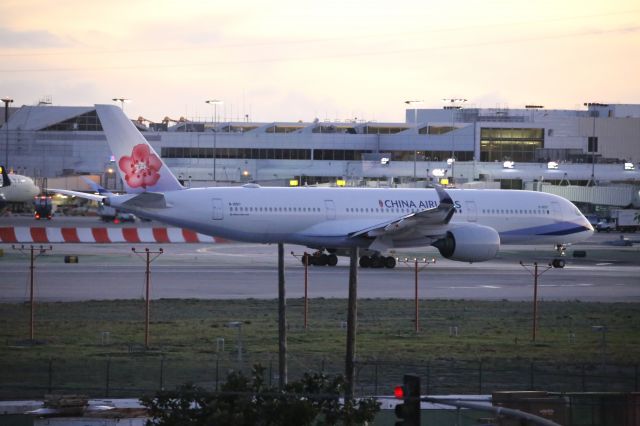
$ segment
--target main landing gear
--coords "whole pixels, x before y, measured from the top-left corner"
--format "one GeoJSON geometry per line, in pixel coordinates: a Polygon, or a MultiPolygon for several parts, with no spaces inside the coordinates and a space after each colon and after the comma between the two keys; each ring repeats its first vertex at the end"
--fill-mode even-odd
{"type": "Polygon", "coordinates": [[[338,259],[336,255],[332,253],[327,254],[319,251],[312,254],[305,253],[302,257],[301,261],[304,266],[305,262],[305,256],[308,260],[308,265],[319,266],[336,266],[338,262],[338,259]]]}
{"type": "Polygon", "coordinates": [[[386,256],[374,255],[372,256],[361,256],[359,260],[359,264],[361,268],[386,268],[393,269],[396,265],[396,259],[391,256],[386,256]]]}

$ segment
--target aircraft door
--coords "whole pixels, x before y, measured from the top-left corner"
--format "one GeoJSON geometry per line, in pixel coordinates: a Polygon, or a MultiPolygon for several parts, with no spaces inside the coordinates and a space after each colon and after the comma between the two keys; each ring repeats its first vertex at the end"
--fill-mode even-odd
{"type": "Polygon", "coordinates": [[[326,216],[327,220],[334,220],[336,216],[336,214],[335,205],[333,200],[325,200],[326,216]]]}
{"type": "Polygon", "coordinates": [[[550,203],[551,209],[550,207],[552,219],[556,221],[560,221],[562,218],[561,210],[558,202],[554,201],[550,203]]]}
{"type": "Polygon", "coordinates": [[[215,220],[222,220],[223,218],[223,204],[222,199],[219,199],[215,198],[217,199],[212,199],[212,219],[215,220]]]}
{"type": "Polygon", "coordinates": [[[477,220],[477,207],[475,201],[465,201],[465,204],[467,216],[467,221],[470,222],[476,222],[477,220]]]}

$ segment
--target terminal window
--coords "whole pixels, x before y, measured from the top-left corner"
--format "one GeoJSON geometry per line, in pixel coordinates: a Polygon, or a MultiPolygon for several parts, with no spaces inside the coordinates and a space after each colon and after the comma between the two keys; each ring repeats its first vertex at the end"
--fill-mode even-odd
{"type": "Polygon", "coordinates": [[[544,147],[544,129],[538,128],[482,128],[480,140],[480,153],[481,161],[490,162],[497,161],[534,162],[536,161],[536,150],[544,147]]]}

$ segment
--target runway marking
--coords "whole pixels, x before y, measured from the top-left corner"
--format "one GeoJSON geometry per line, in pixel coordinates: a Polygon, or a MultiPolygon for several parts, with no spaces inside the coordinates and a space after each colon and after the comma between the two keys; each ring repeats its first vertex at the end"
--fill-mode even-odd
{"type": "Polygon", "coordinates": [[[596,285],[589,283],[578,283],[576,284],[539,284],[540,287],[591,287],[596,285]]]}
{"type": "Polygon", "coordinates": [[[613,265],[613,263],[611,262],[603,262],[601,263],[596,263],[595,266],[606,266],[613,265]]]}
{"type": "Polygon", "coordinates": [[[497,289],[501,288],[502,287],[488,286],[455,286],[443,287],[439,286],[441,287],[434,287],[437,289],[447,289],[451,290],[460,289],[476,289],[476,290],[480,288],[497,289]]]}

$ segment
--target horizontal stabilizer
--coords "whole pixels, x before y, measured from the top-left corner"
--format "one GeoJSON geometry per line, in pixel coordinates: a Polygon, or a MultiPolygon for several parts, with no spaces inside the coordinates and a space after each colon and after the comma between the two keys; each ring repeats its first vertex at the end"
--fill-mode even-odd
{"type": "Polygon", "coordinates": [[[123,207],[138,208],[143,208],[162,209],[167,208],[167,205],[164,194],[160,193],[146,192],[138,195],[128,200],[122,204],[123,207]]]}

